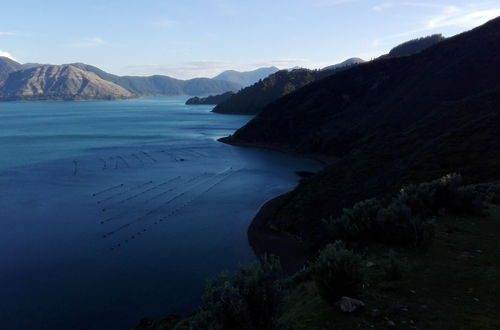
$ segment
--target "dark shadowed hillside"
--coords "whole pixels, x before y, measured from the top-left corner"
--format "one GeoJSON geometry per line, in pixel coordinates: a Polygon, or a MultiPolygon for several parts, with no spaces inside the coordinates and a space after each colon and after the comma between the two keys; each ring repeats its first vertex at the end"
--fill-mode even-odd
{"type": "Polygon", "coordinates": [[[445,40],[444,36],[440,34],[435,34],[429,36],[408,41],[399,45],[395,47],[389,52],[388,56],[392,57],[401,56],[406,56],[415,54],[420,52],[433,45],[445,40]]]}
{"type": "Polygon", "coordinates": [[[381,59],[343,71],[307,86],[276,101],[264,108],[256,118],[224,141],[231,143],[272,147],[304,153],[337,157],[338,162],[312,178],[303,180],[297,189],[274,202],[273,207],[261,215],[263,226],[276,228],[296,234],[305,239],[314,241],[315,232],[322,218],[339,213],[342,208],[352,206],[354,202],[391,192],[406,183],[428,180],[453,171],[460,172],[471,181],[485,181],[500,178],[500,136],[497,129],[500,119],[500,20],[496,19],[478,28],[441,42],[414,56],[381,59]]]}
{"type": "Polygon", "coordinates": [[[228,100],[217,105],[213,111],[218,113],[237,114],[256,114],[265,106],[273,101],[306,85],[330,74],[330,71],[314,71],[306,69],[296,69],[298,70],[288,71],[284,70],[277,72],[253,85],[242,90],[228,100]]]}
{"type": "Polygon", "coordinates": [[[202,98],[198,97],[194,97],[187,100],[186,103],[188,105],[215,105],[225,101],[232,97],[235,94],[232,92],[228,92],[218,95],[211,95],[207,97],[202,98]]]}
{"type": "Polygon", "coordinates": [[[313,82],[346,69],[350,67],[365,62],[361,59],[357,58],[351,58],[341,63],[327,67],[321,70],[298,69],[288,70],[283,70],[275,73],[251,86],[243,89],[226,101],[218,104],[213,111],[218,113],[235,114],[257,114],[267,105],[281,97],[297,90],[313,82]]]}
{"type": "Polygon", "coordinates": [[[339,63],[334,65],[328,66],[322,69],[323,70],[336,70],[345,68],[349,67],[353,65],[360,64],[365,62],[363,59],[359,58],[351,58],[339,63]]]}

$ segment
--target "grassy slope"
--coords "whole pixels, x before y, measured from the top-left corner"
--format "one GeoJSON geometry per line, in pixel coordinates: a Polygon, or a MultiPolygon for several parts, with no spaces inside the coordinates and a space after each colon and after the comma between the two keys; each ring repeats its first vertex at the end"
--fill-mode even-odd
{"type": "Polygon", "coordinates": [[[283,308],[282,321],[294,329],[317,329],[386,328],[390,319],[395,323],[397,328],[444,329],[500,329],[500,313],[498,309],[500,302],[500,217],[500,206],[491,205],[488,217],[469,219],[465,218],[449,217],[439,220],[435,241],[427,252],[418,252],[398,249],[397,256],[406,261],[406,265],[403,279],[399,281],[385,281],[380,264],[386,251],[375,249],[368,254],[367,260],[376,264],[368,269],[367,289],[360,298],[368,305],[364,310],[354,314],[343,314],[334,310],[320,298],[313,283],[306,282],[290,290],[287,294],[283,308]],[[369,313],[376,308],[384,314],[376,318],[369,313]]]}
{"type": "MultiPolygon", "coordinates": [[[[292,284],[284,292],[284,299],[280,308],[279,323],[286,329],[383,329],[389,327],[389,321],[393,321],[397,329],[496,329],[500,328],[500,262],[500,205],[489,205],[488,216],[472,218],[449,216],[438,220],[435,239],[429,249],[425,251],[402,249],[393,251],[398,260],[402,261],[403,277],[399,280],[388,280],[385,274],[383,265],[387,263],[388,248],[383,246],[372,246],[364,259],[366,276],[363,293],[358,297],[368,305],[360,311],[350,314],[341,313],[326,303],[319,295],[313,282],[308,280],[299,284],[292,284]],[[381,311],[379,316],[372,315],[374,309],[381,311]]],[[[186,319],[175,317],[169,317],[162,320],[145,320],[135,329],[146,330],[184,329],[186,319]]]]}

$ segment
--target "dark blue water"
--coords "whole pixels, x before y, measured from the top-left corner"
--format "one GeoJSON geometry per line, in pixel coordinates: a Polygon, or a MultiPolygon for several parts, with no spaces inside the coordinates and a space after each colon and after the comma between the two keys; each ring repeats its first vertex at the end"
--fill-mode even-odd
{"type": "Polygon", "coordinates": [[[156,98],[127,101],[66,103],[0,103],[0,329],[123,329],[133,327],[142,317],[158,317],[192,310],[200,301],[206,279],[256,259],[247,242],[246,231],[254,215],[265,201],[292,188],[298,181],[295,171],[320,169],[319,163],[270,151],[229,146],[216,142],[217,138],[231,133],[248,121],[251,117],[212,114],[207,106],[187,107],[184,98],[156,98]]]}

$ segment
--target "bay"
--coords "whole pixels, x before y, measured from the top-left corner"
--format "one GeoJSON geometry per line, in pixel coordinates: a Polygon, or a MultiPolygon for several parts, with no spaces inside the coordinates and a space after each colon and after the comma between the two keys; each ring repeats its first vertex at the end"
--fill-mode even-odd
{"type": "Polygon", "coordinates": [[[215,141],[244,125],[252,117],[214,114],[209,106],[186,106],[184,97],[101,102],[0,103],[0,310],[1,328],[10,329],[130,329],[143,317],[159,318],[172,313],[184,313],[194,309],[200,302],[206,280],[224,271],[234,271],[239,265],[256,260],[247,240],[247,229],[253,217],[264,202],[293,188],[298,182],[297,171],[316,171],[322,167],[315,161],[293,157],[274,151],[229,146],[215,141]]]}

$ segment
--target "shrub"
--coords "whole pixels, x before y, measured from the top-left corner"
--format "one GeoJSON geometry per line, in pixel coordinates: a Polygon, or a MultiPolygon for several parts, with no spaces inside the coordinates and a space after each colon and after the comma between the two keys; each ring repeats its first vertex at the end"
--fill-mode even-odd
{"type": "Polygon", "coordinates": [[[279,282],[281,275],[281,268],[277,257],[263,257],[261,265],[255,264],[241,267],[234,276],[222,275],[208,284],[201,309],[191,320],[190,327],[197,329],[269,329],[273,327],[273,318],[281,297],[279,282]]]}
{"type": "Polygon", "coordinates": [[[358,203],[349,209],[344,209],[341,215],[335,219],[331,217],[324,222],[326,235],[330,241],[340,239],[349,243],[356,242],[364,243],[372,241],[388,244],[404,246],[427,246],[433,238],[435,218],[448,212],[462,215],[481,214],[483,209],[481,195],[478,190],[486,191],[491,196],[493,188],[478,187],[474,188],[462,186],[462,177],[458,174],[449,174],[439,179],[426,183],[405,186],[391,201],[384,205],[375,198],[358,203]]]}
{"type": "Polygon", "coordinates": [[[363,274],[361,266],[361,257],[353,252],[346,249],[341,241],[336,241],[335,243],[327,245],[321,252],[318,258],[312,268],[312,275],[319,292],[322,297],[328,302],[333,303],[343,296],[349,296],[356,295],[360,290],[363,278],[363,274]]]}
{"type": "Polygon", "coordinates": [[[339,217],[335,218],[330,217],[329,221],[325,221],[326,229],[328,234],[332,240],[354,241],[368,239],[370,234],[370,230],[373,222],[376,218],[379,211],[382,207],[381,203],[376,199],[370,199],[358,203],[349,209],[344,209],[342,214],[339,217]]]}
{"type": "Polygon", "coordinates": [[[453,173],[443,176],[442,178],[429,182],[416,185],[411,185],[404,187],[396,198],[406,205],[411,208],[412,212],[417,215],[423,217],[427,217],[437,215],[442,209],[456,214],[476,214],[481,213],[483,207],[480,197],[471,189],[463,187],[463,180],[461,175],[453,173]]]}
{"type": "Polygon", "coordinates": [[[374,223],[372,229],[372,233],[377,241],[394,245],[415,247],[428,246],[434,235],[434,220],[420,217],[413,214],[411,208],[404,204],[399,200],[395,198],[388,207],[380,210],[374,223]]]}
{"type": "Polygon", "coordinates": [[[397,281],[402,279],[403,277],[404,270],[404,266],[403,262],[398,259],[393,251],[391,251],[388,256],[386,261],[382,264],[382,268],[384,273],[384,278],[389,281],[397,281]]]}

